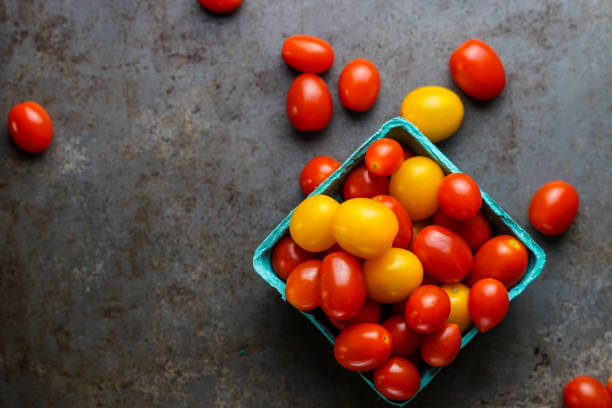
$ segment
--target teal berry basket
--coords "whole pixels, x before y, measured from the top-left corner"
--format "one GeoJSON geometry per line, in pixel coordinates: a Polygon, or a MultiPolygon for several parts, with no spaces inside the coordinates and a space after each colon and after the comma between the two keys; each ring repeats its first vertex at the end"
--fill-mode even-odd
{"type": "MultiPolygon", "coordinates": [[[[416,155],[426,156],[438,163],[446,174],[461,172],[440,150],[409,121],[398,117],[389,120],[373,135],[364,142],[333,174],[310,195],[323,194],[342,200],[341,190],[344,181],[351,171],[363,163],[366,150],[375,141],[385,137],[397,140],[403,146],[408,148],[416,155]]],[[[521,281],[509,291],[509,297],[511,301],[526,289],[529,284],[541,273],[545,264],[546,256],[541,247],[486,193],[481,190],[483,201],[482,212],[491,224],[495,235],[504,234],[514,235],[528,248],[529,260],[527,270],[521,281]]],[[[268,284],[278,291],[285,302],[285,283],[277,277],[272,268],[271,261],[272,250],[276,244],[288,231],[292,211],[263,241],[255,251],[253,259],[254,269],[268,284]]],[[[312,313],[300,312],[333,344],[337,330],[328,323],[321,311],[312,313]]],[[[428,366],[421,373],[421,383],[419,392],[424,389],[441,369],[428,366]]],[[[364,380],[382,399],[394,406],[404,406],[412,400],[398,402],[389,400],[377,391],[368,373],[358,373],[364,380]]],[[[473,328],[462,337],[462,350],[478,333],[478,329],[473,328]]]]}

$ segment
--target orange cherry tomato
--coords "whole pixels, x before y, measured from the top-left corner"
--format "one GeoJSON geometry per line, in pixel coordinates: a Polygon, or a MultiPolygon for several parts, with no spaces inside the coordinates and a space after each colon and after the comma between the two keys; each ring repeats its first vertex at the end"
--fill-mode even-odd
{"type": "Polygon", "coordinates": [[[454,173],[448,175],[443,178],[439,185],[437,193],[438,202],[440,207],[446,214],[455,219],[460,220],[467,220],[474,217],[479,212],[482,202],[481,192],[478,186],[472,178],[462,173],[454,173]]]}
{"type": "Polygon", "coordinates": [[[570,381],[565,387],[563,393],[563,399],[565,408],[608,408],[612,407],[612,397],[604,385],[594,378],[587,376],[579,376],[570,381]]]}
{"type": "Polygon", "coordinates": [[[489,278],[493,278],[501,281],[508,290],[521,280],[525,273],[528,265],[528,253],[526,248],[517,238],[507,235],[501,235],[492,238],[482,245],[475,255],[473,267],[466,279],[467,286],[471,286],[480,279],[489,278]]]}
{"type": "Polygon", "coordinates": [[[389,176],[399,169],[403,163],[404,157],[404,152],[400,144],[395,140],[388,138],[383,138],[373,142],[368,148],[365,155],[365,161],[368,171],[373,174],[380,176],[389,176]]]}
{"type": "Polygon", "coordinates": [[[340,167],[340,163],[332,157],[328,156],[316,156],[307,163],[300,175],[300,186],[305,196],[310,194],[337,169],[340,167]]]}
{"type": "Polygon", "coordinates": [[[405,319],[410,328],[418,333],[427,334],[432,333],[438,330],[443,326],[450,314],[451,306],[449,297],[444,290],[437,286],[429,285],[425,285],[416,289],[411,295],[406,303],[405,314],[405,319]]]}
{"type": "Polygon", "coordinates": [[[337,252],[326,256],[322,261],[319,274],[319,287],[320,305],[325,314],[330,317],[342,320],[348,320],[356,316],[361,309],[366,299],[367,289],[361,265],[356,258],[345,252],[337,252]]]}
{"type": "Polygon", "coordinates": [[[396,199],[388,195],[377,195],[371,198],[381,203],[391,209],[397,218],[399,225],[399,229],[393,243],[393,247],[406,249],[409,248],[412,242],[413,232],[413,228],[411,220],[406,211],[396,199]]]}
{"type": "Polygon", "coordinates": [[[316,75],[312,74],[300,74],[294,81],[290,87],[287,96],[286,107],[287,115],[293,127],[300,131],[307,132],[319,131],[325,128],[329,123],[331,119],[333,109],[331,95],[324,81],[316,75]]]}
{"type": "Polygon", "coordinates": [[[288,38],[284,41],[282,49],[282,57],[287,64],[293,68],[301,72],[318,74],[327,71],[333,63],[334,59],[334,53],[332,48],[329,43],[318,37],[307,35],[296,35],[288,38]]]}
{"type": "Polygon", "coordinates": [[[9,113],[8,122],[10,134],[15,143],[24,150],[31,153],[39,153],[47,149],[52,141],[53,131],[53,127],[50,117],[43,107],[34,102],[29,101],[13,106],[9,113]]]}
{"type": "Polygon", "coordinates": [[[353,198],[371,198],[377,195],[384,195],[388,194],[389,186],[389,181],[387,177],[378,176],[371,173],[367,170],[366,166],[359,166],[348,175],[343,186],[343,196],[346,201],[353,198]]]}
{"type": "Polygon", "coordinates": [[[535,193],[530,204],[529,211],[529,219],[531,223],[537,230],[546,235],[559,235],[569,228],[575,218],[578,211],[579,203],[579,197],[577,192],[574,187],[567,183],[562,181],[552,181],[544,185],[535,193]]]}
{"type": "Polygon", "coordinates": [[[315,255],[303,249],[295,243],[291,236],[285,236],[275,246],[272,253],[272,266],[274,271],[281,280],[285,281],[296,266],[313,258],[315,255]]]}
{"type": "Polygon", "coordinates": [[[234,10],[240,6],[243,0],[199,0],[199,3],[205,8],[211,11],[220,13],[229,12],[234,10]]]}
{"type": "Polygon", "coordinates": [[[418,350],[423,335],[411,329],[406,322],[402,313],[391,317],[381,324],[390,333],[392,340],[392,356],[406,357],[418,350]]]}
{"type": "Polygon", "coordinates": [[[414,396],[418,391],[420,387],[420,373],[414,364],[409,360],[399,357],[392,357],[374,371],[374,383],[377,390],[387,398],[394,401],[408,400],[414,396]]]}
{"type": "Polygon", "coordinates": [[[363,323],[378,323],[380,319],[381,311],[380,304],[368,297],[364,303],[362,307],[356,316],[348,320],[341,320],[333,318],[328,316],[328,320],[339,330],[343,330],[348,327],[354,324],[363,323]]]}
{"type": "Polygon", "coordinates": [[[338,86],[338,90],[341,102],[345,108],[352,110],[361,112],[366,111],[372,107],[376,100],[380,89],[380,77],[378,71],[373,63],[363,58],[359,58],[348,63],[340,75],[338,86]]]}
{"type": "Polygon", "coordinates": [[[476,39],[470,39],[455,50],[452,54],[449,61],[449,66],[450,72],[454,80],[463,91],[472,97],[483,100],[489,100],[494,98],[501,93],[505,86],[506,81],[504,69],[501,61],[493,49],[485,43],[476,39]]]}
{"type": "Polygon", "coordinates": [[[285,295],[288,302],[299,310],[308,311],[316,308],[319,304],[318,277],[321,261],[317,260],[309,260],[299,265],[292,271],[287,280],[285,288],[285,295]]]}
{"type": "Polygon", "coordinates": [[[507,313],[509,305],[509,299],[507,291],[503,283],[495,279],[488,278],[477,281],[471,288],[468,297],[468,309],[471,320],[481,332],[486,332],[499,324],[504,318],[507,313]]]}
{"type": "Polygon", "coordinates": [[[387,330],[379,324],[371,323],[361,323],[350,326],[339,333],[336,339],[334,346],[334,355],[339,364],[345,368],[352,371],[367,371],[375,369],[384,363],[390,356],[392,349],[392,342],[391,337],[387,330]]]}
{"type": "Polygon", "coordinates": [[[474,252],[478,250],[483,244],[491,238],[492,232],[490,224],[481,212],[478,212],[474,217],[464,221],[455,220],[439,209],[433,216],[433,224],[447,228],[453,231],[463,238],[465,241],[474,252]]]}
{"type": "Polygon", "coordinates": [[[427,335],[422,340],[420,346],[421,355],[424,361],[428,364],[435,367],[442,367],[447,365],[454,361],[460,351],[461,345],[461,334],[458,325],[451,323],[445,323],[442,328],[435,332],[427,335]]]}

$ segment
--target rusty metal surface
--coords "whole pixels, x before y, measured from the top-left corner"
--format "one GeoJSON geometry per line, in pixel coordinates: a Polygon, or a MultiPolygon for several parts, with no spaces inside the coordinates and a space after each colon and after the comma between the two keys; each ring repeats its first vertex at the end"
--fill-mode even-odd
{"type": "Polygon", "coordinates": [[[592,0],[517,1],[485,6],[479,2],[264,1],[246,0],[237,12],[221,17],[203,11],[195,0],[177,2],[111,0],[100,2],[0,0],[0,114],[7,115],[12,104],[34,99],[47,108],[55,124],[54,140],[48,152],[37,156],[23,154],[11,142],[6,127],[0,133],[0,407],[78,406],[327,407],[384,407],[357,376],[338,367],[327,342],[251,270],[252,250],[301,198],[297,179],[302,166],[315,154],[330,154],[342,160],[387,119],[397,115],[403,95],[419,85],[437,84],[456,89],[447,72],[447,60],[453,49],[470,36],[481,38],[496,48],[507,68],[508,87],[496,101],[480,104],[461,94],[467,112],[460,131],[440,147],[524,226],[530,197],[543,182],[560,178],[577,186],[581,197],[580,215],[566,235],[551,240],[534,233],[550,259],[543,274],[513,303],[505,323],[473,342],[450,367],[446,368],[411,406],[560,407],[562,386],[575,375],[588,374],[605,380],[612,369],[612,309],[610,216],[612,99],[611,3],[592,0]],[[319,134],[303,136],[291,129],[284,112],[284,99],[294,74],[279,57],[283,38],[300,32],[324,37],[334,46],[337,61],[323,77],[332,91],[335,112],[329,127],[319,134]],[[372,111],[353,115],[340,106],[335,89],[343,64],[362,56],[376,62],[382,77],[381,95],[372,111]]]}

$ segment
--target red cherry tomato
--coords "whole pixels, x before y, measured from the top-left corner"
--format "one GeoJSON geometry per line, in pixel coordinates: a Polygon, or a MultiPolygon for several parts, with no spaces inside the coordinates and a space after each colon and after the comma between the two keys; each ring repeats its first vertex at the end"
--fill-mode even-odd
{"type": "Polygon", "coordinates": [[[612,398],[606,387],[594,378],[587,376],[579,376],[570,381],[565,387],[563,393],[563,399],[565,408],[608,408],[612,407],[612,398]]]}
{"type": "Polygon", "coordinates": [[[282,49],[282,57],[287,64],[293,68],[301,72],[318,74],[327,71],[333,63],[334,59],[334,53],[332,48],[329,43],[320,38],[307,35],[296,35],[288,38],[284,41],[282,49]]]}
{"type": "Polygon", "coordinates": [[[452,53],[449,62],[449,66],[450,72],[454,80],[463,91],[472,97],[483,100],[489,100],[494,98],[501,93],[505,86],[506,79],[504,69],[501,61],[493,49],[485,43],[476,39],[470,39],[463,44],[452,53]]]}
{"type": "Polygon", "coordinates": [[[52,141],[53,131],[53,127],[50,117],[43,107],[36,103],[28,101],[14,106],[9,112],[8,121],[9,130],[12,138],[17,145],[24,150],[31,153],[39,153],[47,149],[52,141]]]}
{"type": "Polygon", "coordinates": [[[320,305],[325,314],[330,317],[342,320],[349,320],[357,315],[365,302],[367,289],[361,265],[356,258],[345,252],[338,252],[327,255],[322,261],[319,274],[320,305]]]}
{"type": "Polygon", "coordinates": [[[452,283],[461,281],[467,275],[471,268],[473,263],[473,258],[471,250],[465,241],[456,233],[446,228],[435,225],[424,227],[415,238],[412,249],[423,265],[424,272],[439,281],[452,283]]]}
{"type": "Polygon", "coordinates": [[[404,160],[408,159],[409,158],[414,156],[414,153],[410,150],[406,148],[403,149],[404,160]]]}
{"type": "Polygon", "coordinates": [[[343,188],[343,196],[346,201],[352,198],[371,198],[377,195],[384,195],[388,194],[388,190],[389,182],[387,177],[377,176],[370,173],[365,166],[360,166],[349,174],[344,183],[343,188]]]}
{"type": "Polygon", "coordinates": [[[329,123],[331,119],[333,109],[331,95],[324,81],[314,74],[300,74],[294,81],[290,87],[287,95],[286,108],[288,117],[293,127],[300,131],[307,132],[319,131],[325,128],[329,123]]]}
{"type": "Polygon", "coordinates": [[[468,245],[475,253],[485,242],[491,238],[492,234],[491,226],[484,216],[481,212],[477,213],[474,217],[464,221],[455,220],[439,209],[433,216],[433,224],[447,228],[453,231],[463,238],[468,245]]]}
{"type": "Polygon", "coordinates": [[[389,176],[399,169],[403,163],[404,159],[404,152],[400,144],[395,140],[388,138],[383,138],[373,142],[368,148],[365,155],[365,161],[367,169],[373,174],[380,176],[389,176]]]}
{"type": "Polygon", "coordinates": [[[315,257],[315,254],[306,251],[296,244],[290,236],[285,236],[275,246],[272,253],[272,266],[274,271],[281,280],[285,281],[296,266],[315,257]]]}
{"type": "Polygon", "coordinates": [[[316,308],[319,304],[318,275],[320,267],[321,261],[317,260],[309,260],[299,265],[292,271],[287,280],[285,288],[285,295],[288,302],[299,310],[308,311],[316,308]]]}
{"type": "Polygon", "coordinates": [[[552,181],[544,185],[536,192],[531,201],[529,209],[529,219],[531,223],[537,230],[546,235],[559,235],[569,228],[576,216],[579,205],[579,197],[577,192],[574,187],[567,183],[562,181],[552,181]]]}
{"type": "Polygon", "coordinates": [[[339,330],[343,330],[348,327],[354,324],[363,323],[378,323],[380,319],[381,311],[380,304],[373,300],[368,297],[364,303],[362,307],[356,316],[348,320],[342,320],[336,319],[332,317],[328,317],[329,321],[339,330]]]}
{"type": "Polygon", "coordinates": [[[211,11],[220,13],[225,12],[229,12],[234,10],[240,6],[243,0],[199,0],[200,4],[205,8],[211,11]]]}
{"type": "Polygon", "coordinates": [[[382,325],[391,335],[393,347],[392,350],[392,355],[395,356],[406,357],[415,352],[418,348],[423,335],[412,330],[406,322],[403,314],[395,315],[386,320],[382,325]]]}
{"type": "Polygon", "coordinates": [[[387,398],[394,401],[408,400],[414,396],[418,391],[420,387],[420,373],[414,364],[409,360],[399,357],[392,357],[377,369],[374,373],[374,383],[377,390],[387,398]]]}
{"type": "Polygon", "coordinates": [[[340,163],[335,159],[329,156],[316,156],[308,162],[308,163],[303,169],[300,175],[300,186],[303,192],[306,196],[312,192],[336,170],[340,167],[340,163]]]}
{"type": "Polygon", "coordinates": [[[377,69],[373,63],[365,59],[361,58],[352,61],[346,65],[341,74],[339,79],[338,88],[339,96],[342,104],[348,109],[361,112],[366,111],[372,107],[376,100],[380,89],[380,77],[377,69]]]}
{"type": "Polygon", "coordinates": [[[612,395],[612,375],[611,375],[608,380],[607,386],[609,393],[610,391],[611,397],[612,395]]]}
{"type": "Polygon", "coordinates": [[[442,367],[448,365],[456,358],[460,351],[461,345],[461,334],[458,325],[453,323],[445,323],[442,328],[435,332],[425,336],[421,342],[420,349],[421,355],[424,361],[428,364],[435,367],[442,367]]]}
{"type": "Polygon", "coordinates": [[[394,197],[387,195],[378,195],[371,198],[380,202],[392,210],[396,216],[399,224],[399,229],[393,243],[393,247],[406,249],[409,248],[412,241],[413,229],[411,220],[403,206],[394,197]]]}
{"type": "Polygon", "coordinates": [[[487,278],[478,281],[471,287],[468,298],[468,309],[471,320],[481,332],[486,332],[499,324],[504,318],[507,313],[509,305],[509,299],[507,291],[503,283],[495,279],[487,278]]]}
{"type": "Polygon", "coordinates": [[[375,369],[387,360],[391,354],[392,346],[392,342],[389,332],[378,324],[372,323],[360,323],[351,326],[340,332],[336,339],[334,346],[334,355],[339,364],[345,368],[352,371],[367,371],[375,369]]]}
{"type": "Polygon", "coordinates": [[[502,282],[509,289],[513,287],[525,274],[528,264],[528,252],[524,245],[517,239],[512,236],[506,235],[501,235],[492,238],[480,247],[474,257],[474,265],[466,280],[468,286],[472,286],[476,281],[486,278],[493,278],[502,282]]]}
{"type": "Polygon", "coordinates": [[[444,290],[437,286],[429,285],[425,285],[416,289],[411,295],[406,303],[405,314],[405,318],[406,322],[411,329],[419,333],[427,334],[435,332],[443,326],[450,314],[450,299],[444,290]]]}
{"type": "Polygon", "coordinates": [[[438,203],[440,207],[446,214],[455,219],[460,220],[467,220],[474,217],[479,212],[482,202],[481,192],[478,186],[472,178],[462,173],[455,173],[445,176],[439,185],[437,192],[438,203]]]}

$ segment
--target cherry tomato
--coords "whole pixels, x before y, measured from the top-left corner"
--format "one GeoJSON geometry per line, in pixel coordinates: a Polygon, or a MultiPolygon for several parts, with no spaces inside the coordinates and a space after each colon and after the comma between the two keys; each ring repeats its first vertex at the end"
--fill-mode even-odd
{"type": "Polygon", "coordinates": [[[326,256],[322,261],[319,274],[319,286],[320,306],[327,316],[342,320],[348,320],[356,316],[360,311],[366,299],[367,288],[360,263],[351,255],[345,252],[337,252],[326,256]]]}
{"type": "Polygon", "coordinates": [[[229,12],[234,10],[240,6],[243,0],[199,0],[199,3],[205,8],[211,11],[220,13],[229,12]]]}
{"type": "Polygon", "coordinates": [[[332,232],[332,223],[337,211],[339,208],[339,203],[332,198],[324,195],[315,195],[307,198],[298,205],[293,214],[290,221],[290,234],[294,241],[302,248],[311,252],[320,252],[329,248],[336,242],[332,232]]]}
{"type": "Polygon", "coordinates": [[[334,53],[332,48],[329,43],[320,38],[307,35],[296,35],[288,38],[284,41],[282,49],[282,57],[287,64],[300,72],[318,74],[327,71],[333,63],[334,59],[334,53]]]}
{"type": "Polygon", "coordinates": [[[285,289],[285,295],[288,302],[296,308],[303,311],[308,311],[316,308],[319,304],[318,275],[320,267],[321,261],[312,259],[297,266],[288,277],[285,289]]]}
{"type": "Polygon", "coordinates": [[[329,123],[331,119],[333,109],[331,95],[324,81],[316,75],[312,74],[300,74],[294,81],[291,86],[287,95],[286,107],[287,115],[293,127],[300,131],[307,132],[319,131],[325,128],[329,123]]]}
{"type": "Polygon", "coordinates": [[[274,247],[272,254],[272,265],[273,269],[279,278],[285,281],[296,266],[313,258],[315,255],[306,251],[297,245],[290,236],[285,236],[274,247]]]}
{"type": "Polygon", "coordinates": [[[404,160],[405,160],[414,156],[414,153],[410,150],[406,148],[403,148],[403,154],[404,160]]]}
{"type": "Polygon", "coordinates": [[[454,80],[457,84],[464,92],[473,97],[482,100],[489,100],[494,98],[501,93],[505,86],[506,79],[504,69],[501,61],[493,49],[485,43],[476,39],[470,39],[464,43],[453,52],[449,60],[449,66],[450,72],[454,80]]]}
{"type": "Polygon", "coordinates": [[[564,388],[563,395],[564,406],[567,408],[608,408],[612,407],[612,398],[606,387],[597,380],[588,376],[579,376],[570,381],[564,388]]]}
{"type": "Polygon", "coordinates": [[[406,304],[405,313],[405,319],[410,328],[419,333],[427,334],[432,333],[438,330],[443,326],[450,314],[451,307],[449,298],[445,291],[437,286],[429,285],[425,285],[416,289],[409,298],[406,304]]]}
{"type": "Polygon", "coordinates": [[[53,127],[50,117],[43,107],[34,102],[29,101],[13,106],[9,113],[8,120],[9,130],[12,138],[17,145],[24,150],[31,153],[39,153],[47,149],[52,141],[53,133],[53,127]]]}
{"type": "Polygon", "coordinates": [[[449,297],[451,305],[451,311],[446,323],[453,323],[457,324],[461,332],[464,333],[471,327],[471,321],[468,308],[468,302],[470,289],[467,286],[460,283],[446,283],[440,287],[446,292],[449,297]]]}
{"type": "Polygon", "coordinates": [[[455,93],[448,89],[437,86],[428,86],[416,89],[409,93],[402,102],[401,109],[401,116],[405,118],[418,127],[421,132],[433,142],[439,142],[449,137],[457,131],[461,124],[463,118],[464,108],[460,99],[455,93]]]}
{"type": "Polygon", "coordinates": [[[377,390],[383,395],[390,400],[396,401],[407,400],[413,397],[418,391],[420,387],[420,373],[414,364],[409,360],[399,357],[392,357],[374,371],[374,383],[377,390]]]}
{"type": "Polygon", "coordinates": [[[469,272],[473,264],[473,258],[471,250],[467,244],[459,235],[448,229],[437,225],[432,225],[424,228],[415,238],[413,245],[413,251],[423,265],[425,273],[437,280],[443,282],[460,282],[469,272]]]}
{"type": "Polygon", "coordinates": [[[447,365],[454,361],[460,351],[461,345],[461,334],[458,326],[453,323],[445,323],[442,328],[435,332],[427,335],[422,340],[420,346],[421,355],[424,361],[428,364],[435,367],[442,367],[447,365]]]}
{"type": "Polygon", "coordinates": [[[398,221],[392,210],[377,201],[364,198],[354,198],[341,203],[333,222],[333,237],[343,249],[360,258],[369,259],[382,255],[386,250],[390,248],[399,229],[398,221]]]}
{"type": "Polygon", "coordinates": [[[387,194],[389,190],[389,182],[387,177],[378,176],[369,172],[365,166],[359,166],[349,174],[344,183],[343,188],[343,196],[346,201],[352,198],[371,198],[374,196],[387,194]]]}
{"type": "Polygon", "coordinates": [[[504,318],[507,313],[509,305],[509,299],[507,291],[503,283],[495,279],[488,278],[477,281],[469,290],[468,307],[470,317],[480,332],[486,332],[499,324],[504,318]]]}
{"type": "Polygon", "coordinates": [[[372,323],[361,323],[350,326],[339,333],[336,339],[334,346],[334,355],[339,364],[345,368],[352,371],[367,371],[375,369],[387,360],[391,354],[392,346],[391,337],[387,330],[378,324],[372,323]]]}
{"type": "Polygon", "coordinates": [[[431,159],[421,156],[415,156],[404,161],[400,169],[393,174],[389,186],[390,195],[397,199],[405,209],[412,221],[423,220],[432,216],[438,210],[437,191],[438,187],[444,176],[442,170],[438,164],[431,159]]]}
{"type": "Polygon", "coordinates": [[[348,63],[345,67],[340,75],[338,86],[338,90],[340,99],[345,108],[356,111],[362,112],[366,111],[372,107],[376,100],[380,89],[380,77],[377,69],[373,63],[363,58],[359,58],[348,63]]]}
{"type": "Polygon", "coordinates": [[[406,357],[418,350],[420,342],[423,336],[423,335],[412,330],[407,324],[404,318],[403,314],[399,315],[395,315],[386,320],[382,325],[390,333],[392,341],[392,355],[395,356],[406,357]]]}
{"type": "MultiPolygon", "coordinates": [[[[427,226],[431,225],[432,224],[432,220],[430,218],[418,221],[412,221],[413,227],[413,238],[417,236],[420,231],[427,226]]],[[[411,246],[410,250],[412,251],[412,243],[411,246]]]]}
{"type": "Polygon", "coordinates": [[[363,323],[378,323],[380,319],[381,311],[380,305],[376,302],[370,298],[366,298],[365,302],[356,316],[348,320],[341,320],[333,318],[328,316],[328,320],[339,330],[343,330],[348,327],[354,324],[363,323]]]}
{"type": "Polygon", "coordinates": [[[465,174],[461,173],[453,173],[444,177],[438,188],[437,197],[440,208],[448,215],[453,218],[459,220],[467,220],[476,216],[481,208],[482,200],[480,189],[473,179],[465,174]]]}
{"type": "Polygon", "coordinates": [[[363,266],[363,269],[369,296],[375,300],[382,303],[394,303],[408,298],[415,289],[420,286],[423,276],[423,269],[420,261],[415,255],[406,249],[396,248],[390,248],[378,257],[366,260],[363,266]]]}
{"type": "Polygon", "coordinates": [[[463,238],[465,241],[474,252],[478,250],[483,244],[491,238],[492,234],[491,226],[482,213],[478,212],[474,217],[464,221],[456,220],[450,217],[440,209],[433,215],[433,224],[447,228],[453,231],[463,238]]]}
{"type": "Polygon", "coordinates": [[[467,286],[471,286],[477,281],[484,278],[493,278],[502,282],[509,289],[519,282],[524,275],[528,265],[528,252],[524,245],[517,239],[512,236],[506,235],[501,235],[492,238],[480,247],[474,257],[474,263],[471,271],[466,278],[467,286]]]}
{"type": "Polygon", "coordinates": [[[529,209],[529,219],[531,223],[537,230],[546,235],[559,235],[569,228],[576,216],[579,205],[579,196],[575,189],[568,183],[561,181],[552,181],[544,185],[536,192],[531,201],[529,209]]]}
{"type": "Polygon", "coordinates": [[[612,397],[612,375],[611,375],[608,380],[607,388],[611,395],[612,397]]]}
{"type": "Polygon", "coordinates": [[[404,159],[404,152],[400,144],[393,139],[387,138],[383,138],[373,142],[366,151],[365,158],[366,167],[370,173],[380,176],[389,176],[399,169],[403,163],[404,159]]]}
{"type": "Polygon", "coordinates": [[[400,248],[409,248],[411,244],[413,235],[413,227],[410,218],[405,210],[399,202],[391,196],[387,195],[378,195],[371,198],[383,204],[392,210],[398,220],[399,228],[398,232],[393,242],[393,247],[400,248]]]}
{"type": "Polygon", "coordinates": [[[310,194],[337,169],[340,167],[340,163],[335,159],[329,156],[316,156],[308,162],[308,163],[303,169],[300,175],[300,186],[305,196],[310,194]]]}

